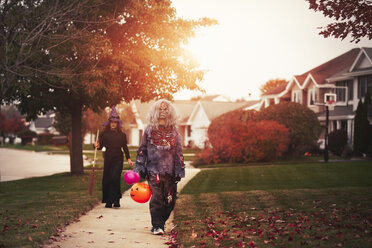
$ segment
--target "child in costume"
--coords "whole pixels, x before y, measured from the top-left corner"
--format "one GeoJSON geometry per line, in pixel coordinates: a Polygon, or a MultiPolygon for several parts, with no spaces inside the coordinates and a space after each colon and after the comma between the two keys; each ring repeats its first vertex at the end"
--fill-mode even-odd
{"type": "Polygon", "coordinates": [[[148,179],[149,184],[152,195],[149,206],[150,210],[152,226],[152,233],[156,235],[160,235],[164,234],[165,223],[169,217],[175,206],[177,191],[177,184],[185,174],[185,167],[183,159],[181,137],[176,128],[176,123],[177,117],[175,107],[168,101],[163,99],[156,102],[152,107],[149,114],[149,124],[145,129],[137,155],[134,171],[139,173],[141,177],[148,179]]]}
{"type": "Polygon", "coordinates": [[[113,105],[111,113],[108,120],[102,125],[106,127],[103,132],[99,136],[99,140],[95,143],[95,147],[100,150],[105,146],[104,159],[104,167],[102,183],[102,203],[106,203],[105,208],[112,208],[112,204],[115,207],[120,207],[120,199],[122,196],[120,185],[121,181],[121,175],[123,168],[123,154],[122,149],[123,149],[128,162],[131,167],[134,165],[130,158],[129,150],[127,146],[127,141],[125,133],[121,131],[122,123],[118,114],[114,106],[113,105]]]}

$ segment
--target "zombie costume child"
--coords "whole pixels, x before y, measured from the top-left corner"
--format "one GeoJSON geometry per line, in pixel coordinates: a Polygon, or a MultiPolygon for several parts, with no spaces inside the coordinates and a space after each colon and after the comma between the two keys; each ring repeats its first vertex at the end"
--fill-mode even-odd
{"type": "Polygon", "coordinates": [[[145,129],[137,155],[134,171],[139,173],[143,177],[148,179],[152,195],[149,206],[150,210],[153,234],[164,234],[164,226],[175,206],[177,191],[177,184],[181,178],[185,176],[185,169],[182,151],[181,137],[176,128],[176,112],[172,104],[166,100],[159,100],[153,105],[149,115],[149,124],[145,129]]]}
{"type": "Polygon", "coordinates": [[[115,107],[113,107],[108,121],[103,124],[106,128],[99,136],[98,142],[94,145],[99,149],[106,148],[103,154],[104,158],[104,167],[102,183],[102,203],[106,203],[105,207],[111,208],[113,203],[115,207],[120,207],[120,199],[122,196],[120,185],[121,181],[121,175],[123,167],[123,155],[122,148],[131,167],[133,163],[130,159],[129,149],[128,151],[126,135],[121,130],[122,123],[116,111],[115,107]]]}

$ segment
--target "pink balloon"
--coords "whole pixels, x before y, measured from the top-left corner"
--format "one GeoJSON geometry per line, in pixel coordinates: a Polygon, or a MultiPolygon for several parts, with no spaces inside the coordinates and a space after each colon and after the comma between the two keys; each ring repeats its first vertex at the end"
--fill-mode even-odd
{"type": "Polygon", "coordinates": [[[129,171],[127,171],[124,175],[124,181],[129,185],[131,185],[138,182],[139,180],[139,174],[131,170],[129,171]]]}

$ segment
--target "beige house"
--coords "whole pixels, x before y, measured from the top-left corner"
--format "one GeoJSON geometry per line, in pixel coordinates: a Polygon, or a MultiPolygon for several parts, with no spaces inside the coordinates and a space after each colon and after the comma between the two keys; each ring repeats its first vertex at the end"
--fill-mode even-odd
{"type": "MultiPolygon", "coordinates": [[[[257,101],[243,102],[229,102],[219,96],[211,99],[207,98],[207,100],[202,99],[197,101],[185,100],[175,100],[173,103],[180,117],[179,120],[178,129],[182,137],[183,146],[193,145],[200,147],[204,147],[205,143],[207,140],[207,131],[210,124],[213,119],[227,112],[247,107],[253,104],[257,103],[257,101]]],[[[147,114],[154,101],[143,103],[139,101],[132,101],[131,104],[132,110],[135,116],[136,122],[131,128],[129,136],[129,145],[138,146],[142,137],[144,131],[147,125],[147,114]]]]}
{"type": "Polygon", "coordinates": [[[38,115],[37,119],[33,120],[29,122],[29,128],[30,130],[35,132],[38,134],[49,134],[58,135],[59,133],[54,127],[53,125],[55,121],[55,114],[53,111],[49,111],[45,114],[42,113],[38,115]]]}
{"type": "MultiPolygon", "coordinates": [[[[355,112],[359,101],[365,94],[369,90],[372,94],[372,48],[356,48],[349,51],[320,65],[301,75],[293,76],[287,85],[276,88],[262,96],[260,103],[255,107],[258,110],[283,101],[288,101],[297,102],[308,107],[316,113],[321,124],[325,125],[325,97],[331,95],[336,96],[336,102],[333,110],[329,111],[329,131],[341,129],[347,131],[349,144],[352,145],[353,137],[355,112]]],[[[320,142],[324,142],[324,135],[320,142]]]]}

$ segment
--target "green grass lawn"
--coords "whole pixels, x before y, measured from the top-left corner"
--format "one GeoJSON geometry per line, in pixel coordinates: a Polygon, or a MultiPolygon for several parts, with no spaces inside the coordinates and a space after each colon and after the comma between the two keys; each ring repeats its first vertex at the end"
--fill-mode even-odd
{"type": "Polygon", "coordinates": [[[42,145],[34,146],[29,144],[22,146],[24,145],[18,144],[10,144],[6,143],[3,147],[5,148],[14,149],[24,150],[41,152],[44,151],[48,151],[52,152],[63,151],[67,152],[68,150],[67,146],[60,146],[46,145],[42,145]]]}
{"type": "Polygon", "coordinates": [[[359,187],[372,187],[372,162],[344,162],[322,163],[293,164],[289,165],[272,165],[250,166],[245,166],[215,169],[209,169],[203,170],[183,189],[183,193],[190,194],[210,193],[228,191],[266,190],[275,189],[321,188],[354,186],[359,187]]]}
{"type": "MultiPolygon", "coordinates": [[[[76,219],[99,203],[101,199],[101,189],[102,171],[95,171],[95,188],[93,196],[88,195],[88,186],[90,171],[83,176],[71,176],[67,173],[52,175],[54,176],[32,178],[21,180],[5,182],[1,182],[0,187],[0,247],[39,247],[40,244],[54,238],[63,227],[70,222],[76,219]]],[[[130,187],[122,181],[122,192],[130,187]]]]}
{"type": "Polygon", "coordinates": [[[201,171],[184,189],[176,205],[175,214],[175,223],[176,227],[173,231],[171,245],[181,244],[185,247],[331,247],[372,247],[372,162],[339,162],[331,163],[239,167],[235,168],[211,169],[201,171]]]}

